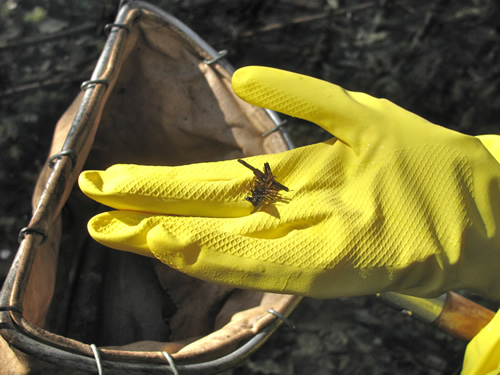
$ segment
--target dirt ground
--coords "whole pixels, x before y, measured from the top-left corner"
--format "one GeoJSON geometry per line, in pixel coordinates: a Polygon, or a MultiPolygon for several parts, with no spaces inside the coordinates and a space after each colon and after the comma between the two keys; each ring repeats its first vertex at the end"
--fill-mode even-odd
{"type": "MultiPolygon", "coordinates": [[[[336,83],[348,89],[386,98],[436,123],[469,134],[500,133],[500,4],[495,0],[425,0],[417,2],[390,0],[371,1],[315,0],[222,0],[150,1],[170,12],[183,21],[217,49],[229,50],[228,60],[237,67],[254,64],[272,66],[310,75],[336,83]]],[[[0,221],[0,283],[4,278],[17,248],[17,232],[28,223],[31,211],[30,197],[37,174],[45,160],[53,128],[58,118],[76,94],[80,83],[88,79],[105,40],[103,26],[113,21],[119,1],[38,0],[6,0],[0,4],[0,221]]],[[[258,353],[234,370],[234,374],[459,374],[465,344],[432,327],[403,315],[370,296],[327,301],[306,299],[291,316],[298,328],[294,331],[282,327],[258,353]]],[[[330,138],[328,134],[311,124],[289,119],[288,129],[297,147],[330,138]]],[[[476,298],[493,309],[499,306],[476,298]]]]}

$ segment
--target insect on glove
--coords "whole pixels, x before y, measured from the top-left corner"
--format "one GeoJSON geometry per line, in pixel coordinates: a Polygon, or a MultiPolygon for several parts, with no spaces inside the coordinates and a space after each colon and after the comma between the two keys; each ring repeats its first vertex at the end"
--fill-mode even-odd
{"type": "Polygon", "coordinates": [[[289,189],[274,179],[269,163],[264,163],[264,173],[245,162],[244,160],[238,159],[239,162],[254,172],[255,176],[250,186],[251,196],[246,196],[245,199],[252,203],[255,208],[254,211],[262,209],[265,205],[277,200],[281,199],[280,194],[280,190],[289,191],[289,189]]]}

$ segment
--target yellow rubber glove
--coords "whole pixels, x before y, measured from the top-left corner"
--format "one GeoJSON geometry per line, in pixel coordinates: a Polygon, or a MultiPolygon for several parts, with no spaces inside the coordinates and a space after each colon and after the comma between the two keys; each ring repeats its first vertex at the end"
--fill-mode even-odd
{"type": "Polygon", "coordinates": [[[500,309],[495,316],[471,341],[467,346],[465,354],[464,362],[462,371],[462,375],[496,375],[500,374],[500,309]]]}
{"type": "MultiPolygon", "coordinates": [[[[500,374],[500,309],[494,317],[470,342],[467,346],[465,354],[462,375],[496,375],[500,374]]],[[[500,137],[495,135],[477,136],[485,146],[500,164],[500,137]]]]}
{"type": "Polygon", "coordinates": [[[233,78],[233,88],[238,95],[248,102],[315,122],[336,137],[329,141],[277,154],[246,158],[246,162],[261,170],[267,161],[278,181],[290,189],[281,193],[282,199],[255,213],[251,203],[245,200],[254,173],[235,160],[174,167],[154,167],[117,164],[105,171],[88,171],[81,174],[79,182],[81,188],[89,197],[119,210],[95,216],[87,225],[91,236],[109,247],[156,257],[169,266],[196,277],[233,286],[325,298],[360,295],[386,291],[397,291],[418,296],[432,296],[456,287],[478,292],[487,297],[500,299],[500,166],[479,139],[439,127],[389,102],[362,93],[348,92],[335,85],[309,77],[270,68],[248,67],[237,71],[233,78]]]}

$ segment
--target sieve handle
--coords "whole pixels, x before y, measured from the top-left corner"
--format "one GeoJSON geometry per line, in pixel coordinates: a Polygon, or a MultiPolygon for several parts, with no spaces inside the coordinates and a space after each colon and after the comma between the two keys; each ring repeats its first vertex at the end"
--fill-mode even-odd
{"type": "Polygon", "coordinates": [[[454,292],[448,292],[437,298],[429,299],[410,296],[392,292],[388,292],[377,295],[383,300],[394,307],[402,309],[403,312],[427,323],[431,323],[437,325],[440,329],[457,338],[468,341],[472,339],[482,328],[488,324],[495,314],[493,311],[454,292]]]}

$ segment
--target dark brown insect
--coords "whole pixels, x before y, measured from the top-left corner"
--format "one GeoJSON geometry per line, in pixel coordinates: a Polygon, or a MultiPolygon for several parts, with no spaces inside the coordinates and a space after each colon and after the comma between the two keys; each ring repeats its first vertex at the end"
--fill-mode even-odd
{"type": "Polygon", "coordinates": [[[287,187],[275,180],[275,177],[272,172],[268,162],[264,163],[264,172],[261,171],[238,158],[238,161],[246,167],[253,171],[254,177],[250,185],[251,196],[246,196],[245,199],[254,205],[254,211],[257,211],[261,209],[266,205],[280,198],[280,190],[289,191],[287,187]]]}

